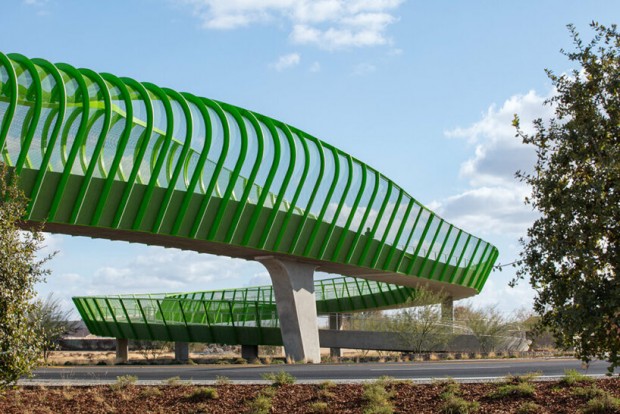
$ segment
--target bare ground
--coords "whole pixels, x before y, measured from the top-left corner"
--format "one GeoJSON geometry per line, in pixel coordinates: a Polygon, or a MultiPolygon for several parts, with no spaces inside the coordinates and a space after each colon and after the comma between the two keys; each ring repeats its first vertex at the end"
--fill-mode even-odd
{"type": "MultiPolygon", "coordinates": [[[[19,387],[0,394],[0,413],[204,413],[248,413],[257,412],[256,399],[261,396],[268,396],[270,408],[267,413],[363,413],[368,407],[368,399],[364,397],[364,386],[359,384],[287,385],[280,386],[223,384],[210,387],[217,391],[217,395],[195,394],[206,387],[191,385],[138,386],[129,384],[124,386],[115,385],[109,386],[67,387],[19,387]]],[[[590,383],[579,383],[569,386],[553,381],[549,382],[534,382],[534,395],[527,397],[515,397],[491,398],[490,396],[501,384],[493,383],[461,384],[457,395],[467,401],[477,401],[480,405],[476,413],[516,413],[526,403],[536,403],[535,413],[581,413],[588,401],[588,397],[580,396],[575,390],[579,387],[592,387],[590,383]]],[[[445,403],[446,383],[418,384],[403,382],[388,382],[383,385],[392,395],[389,400],[396,413],[441,413],[445,403]]],[[[597,379],[595,386],[616,397],[620,397],[620,378],[597,379]]],[[[619,412],[612,410],[608,413],[619,412]]]]}

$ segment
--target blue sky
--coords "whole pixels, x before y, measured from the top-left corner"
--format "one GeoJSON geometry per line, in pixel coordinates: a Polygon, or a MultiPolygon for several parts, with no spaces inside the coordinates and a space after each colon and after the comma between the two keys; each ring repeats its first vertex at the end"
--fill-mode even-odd
{"type": "MultiPolygon", "coordinates": [[[[341,0],[137,0],[115,1],[4,0],[0,20],[0,50],[134,78],[232,103],[282,120],[335,145],[380,170],[415,197],[453,223],[499,246],[501,263],[516,259],[519,239],[536,215],[521,202],[528,190],[513,179],[516,169],[527,169],[533,162],[533,151],[521,145],[509,124],[515,112],[525,121],[551,114],[541,102],[553,92],[543,68],[562,73],[572,68],[559,50],[572,48],[566,24],[573,23],[587,39],[591,20],[610,25],[620,13],[620,1],[485,1],[341,0]]],[[[69,306],[71,295],[200,290],[268,283],[267,273],[260,264],[169,249],[50,234],[46,249],[60,251],[50,264],[53,274],[39,289],[42,296],[52,291],[69,306]]],[[[525,282],[513,289],[506,286],[514,273],[510,269],[492,275],[482,293],[472,301],[477,305],[496,304],[505,312],[531,305],[533,293],[525,282]]]]}

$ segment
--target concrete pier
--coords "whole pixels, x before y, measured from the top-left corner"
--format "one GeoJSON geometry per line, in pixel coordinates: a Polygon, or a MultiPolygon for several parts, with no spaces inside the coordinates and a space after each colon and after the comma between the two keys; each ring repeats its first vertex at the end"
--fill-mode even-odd
{"type": "MultiPolygon", "coordinates": [[[[343,324],[343,315],[339,313],[333,313],[329,315],[329,329],[334,330],[341,331],[343,324]]],[[[341,348],[337,347],[331,347],[330,350],[330,357],[341,357],[342,353],[341,348]]]]}
{"type": "Polygon", "coordinates": [[[287,359],[316,363],[320,363],[320,351],[318,331],[317,316],[313,277],[316,266],[289,260],[285,260],[269,256],[255,258],[266,267],[270,274],[272,281],[284,347],[287,359]]]}
{"type": "Polygon", "coordinates": [[[441,307],[441,313],[442,323],[449,325],[448,329],[449,333],[454,331],[454,302],[453,297],[447,295],[443,301],[442,300],[441,307]]]}
{"type": "Polygon", "coordinates": [[[116,362],[119,363],[127,363],[128,361],[128,339],[124,338],[116,338],[116,362]]]}
{"type": "Polygon", "coordinates": [[[242,358],[247,360],[248,361],[253,361],[257,359],[258,359],[259,350],[258,345],[241,345],[241,356],[242,358]]]}
{"type": "Polygon", "coordinates": [[[174,345],[175,353],[175,360],[181,362],[185,363],[189,361],[189,343],[187,342],[175,342],[175,347],[174,345]]]}

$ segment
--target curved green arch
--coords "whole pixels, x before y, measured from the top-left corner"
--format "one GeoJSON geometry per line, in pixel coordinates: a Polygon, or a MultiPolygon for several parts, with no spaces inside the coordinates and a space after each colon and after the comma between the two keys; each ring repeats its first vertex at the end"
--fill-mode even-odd
{"type": "MultiPolygon", "coordinates": [[[[375,169],[339,149],[289,125],[239,107],[137,81],[14,54],[0,54],[0,145],[4,161],[14,168],[26,193],[31,199],[25,223],[46,222],[47,231],[151,244],[250,259],[266,255],[313,264],[319,270],[351,277],[316,282],[317,293],[330,283],[349,293],[335,297],[322,295],[317,301],[318,310],[352,311],[399,306],[421,285],[444,291],[456,299],[476,295],[482,288],[499,253],[494,246],[444,221],[375,169]],[[388,290],[402,293],[389,299],[388,290]],[[330,309],[326,302],[340,304],[330,309]],[[175,136],[175,131],[184,131],[183,136],[175,136]]],[[[198,338],[191,325],[200,319],[216,337],[219,329],[233,329],[238,341],[240,324],[249,329],[265,329],[278,322],[271,315],[273,300],[249,300],[252,291],[267,292],[269,287],[223,291],[216,300],[217,294],[182,294],[141,297],[74,298],[78,308],[94,333],[137,338],[198,338]],[[155,300],[149,308],[143,301],[155,300]]],[[[261,330],[260,338],[272,336],[261,330]]]]}

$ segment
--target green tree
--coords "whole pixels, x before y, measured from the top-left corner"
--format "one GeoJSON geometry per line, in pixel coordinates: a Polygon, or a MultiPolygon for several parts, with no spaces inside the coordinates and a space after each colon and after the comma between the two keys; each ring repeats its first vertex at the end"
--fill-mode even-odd
{"type": "Polygon", "coordinates": [[[590,42],[584,42],[573,26],[569,25],[575,51],[561,51],[577,67],[570,73],[558,75],[547,69],[547,74],[558,92],[546,102],[554,107],[555,117],[549,121],[535,120],[533,134],[527,134],[520,128],[518,116],[513,120],[519,138],[536,149],[537,159],[533,172],[517,172],[517,178],[531,186],[532,194],[525,202],[540,212],[540,216],[527,231],[527,238],[522,240],[521,262],[514,283],[527,276],[537,293],[533,309],[541,316],[541,326],[550,328],[561,348],[574,348],[578,356],[587,363],[594,357],[610,361],[610,371],[620,363],[620,282],[618,275],[620,264],[620,36],[615,25],[607,27],[592,22],[594,36],[590,42]]]}
{"type": "Polygon", "coordinates": [[[465,326],[474,337],[478,340],[481,352],[488,352],[497,351],[499,346],[506,341],[506,337],[510,336],[515,329],[515,323],[497,310],[496,306],[490,306],[475,308],[469,305],[465,305],[457,308],[455,313],[457,313],[457,320],[465,326]]]}
{"type": "Polygon", "coordinates": [[[404,344],[415,353],[432,351],[448,343],[453,336],[452,331],[451,322],[445,322],[442,316],[441,303],[445,301],[447,297],[445,293],[432,291],[423,287],[416,289],[415,295],[410,298],[406,303],[403,308],[393,315],[387,327],[388,331],[397,332],[404,344]]]}
{"type": "Polygon", "coordinates": [[[48,272],[43,266],[52,256],[39,259],[35,256],[42,246],[43,236],[39,228],[34,228],[29,231],[21,231],[19,225],[26,212],[27,200],[17,185],[16,178],[10,169],[3,164],[0,164],[0,389],[16,382],[21,376],[28,375],[36,365],[40,357],[43,344],[42,338],[36,334],[37,322],[32,316],[36,311],[34,284],[43,280],[48,272]]]}
{"type": "Polygon", "coordinates": [[[77,328],[78,322],[70,320],[72,311],[63,309],[60,299],[51,294],[43,300],[37,300],[35,308],[31,316],[35,323],[37,336],[42,340],[42,346],[43,358],[46,363],[51,351],[58,349],[59,342],[63,335],[66,335],[77,328]]]}

